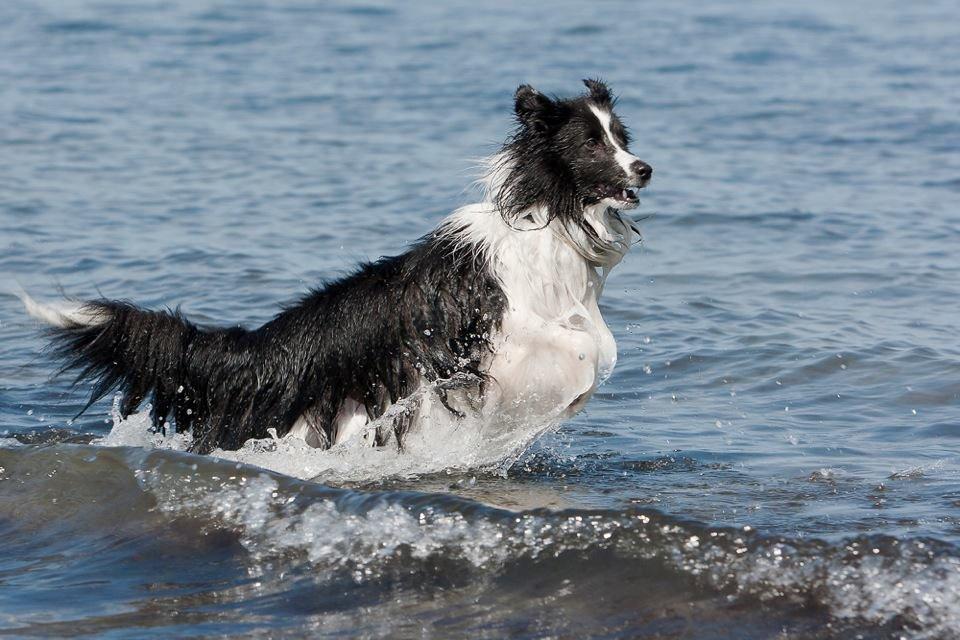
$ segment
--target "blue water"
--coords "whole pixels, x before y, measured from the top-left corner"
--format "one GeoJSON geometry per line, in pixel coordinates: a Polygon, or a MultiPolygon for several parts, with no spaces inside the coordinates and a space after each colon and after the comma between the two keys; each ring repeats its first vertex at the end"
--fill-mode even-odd
{"type": "Polygon", "coordinates": [[[452,209],[475,198],[476,159],[493,152],[509,131],[512,90],[524,81],[559,95],[580,91],[580,77],[602,75],[620,96],[618,112],[635,134],[634,152],[656,168],[640,209],[645,241],[610,277],[602,307],[619,345],[619,367],[582,414],[541,440],[508,471],[308,478],[266,456],[241,465],[163,449],[96,445],[113,427],[106,401],[71,423],[84,401],[43,352],[43,333],[11,296],[0,297],[0,631],[12,635],[178,636],[609,637],[717,638],[954,637],[960,627],[960,91],[960,10],[954,2],[584,3],[401,3],[395,5],[293,2],[13,2],[0,4],[0,283],[51,299],[61,286],[69,296],[127,298],[152,307],[177,306],[198,322],[256,324],[315,283],[348,271],[355,262],[401,251],[452,209]]]}

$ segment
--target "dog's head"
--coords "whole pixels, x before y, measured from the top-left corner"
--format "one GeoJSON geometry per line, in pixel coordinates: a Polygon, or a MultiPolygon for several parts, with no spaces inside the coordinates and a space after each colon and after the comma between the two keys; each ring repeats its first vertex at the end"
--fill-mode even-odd
{"type": "Polygon", "coordinates": [[[632,209],[638,205],[637,191],[649,184],[653,168],[629,152],[629,134],[613,109],[615,102],[608,87],[600,80],[583,80],[588,90],[585,94],[569,99],[559,99],[546,96],[529,85],[520,85],[515,94],[515,112],[519,127],[504,149],[508,166],[500,196],[502,207],[507,214],[516,213],[536,205],[548,207],[552,217],[567,217],[586,207],[597,205],[617,210],[632,209]]]}
{"type": "Polygon", "coordinates": [[[522,129],[522,137],[533,143],[531,152],[539,154],[541,167],[576,189],[576,198],[585,205],[600,203],[615,209],[632,209],[638,205],[637,190],[647,185],[652,175],[652,168],[628,151],[629,133],[613,110],[614,102],[609,89],[601,80],[583,80],[589,92],[576,98],[563,100],[553,99],[541,93],[529,85],[521,85],[515,93],[515,112],[522,129]]]}
{"type": "Polygon", "coordinates": [[[615,102],[607,85],[601,80],[583,80],[588,92],[572,98],[564,99],[546,96],[529,85],[520,85],[515,94],[515,111],[518,127],[499,155],[490,183],[498,209],[510,225],[522,225],[520,218],[526,218],[535,228],[559,221],[555,229],[575,243],[582,252],[599,261],[612,252],[621,257],[626,248],[618,236],[630,237],[637,230],[620,216],[620,211],[638,207],[638,190],[649,184],[653,168],[629,152],[629,133],[613,110],[615,102]]]}

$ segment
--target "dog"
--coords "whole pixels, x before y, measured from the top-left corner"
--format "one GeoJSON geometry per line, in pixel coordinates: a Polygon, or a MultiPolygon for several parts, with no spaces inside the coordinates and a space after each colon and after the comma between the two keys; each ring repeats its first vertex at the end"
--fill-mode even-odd
{"type": "Polygon", "coordinates": [[[119,392],[119,413],[125,418],[148,401],[154,429],[192,433],[192,452],[239,449],[249,439],[289,435],[321,449],[356,440],[373,447],[403,446],[407,435],[478,416],[503,432],[523,423],[554,424],[579,412],[616,363],[616,344],[597,306],[607,275],[641,237],[634,223],[623,214],[639,204],[637,191],[649,184],[653,168],[629,152],[629,134],[614,111],[615,100],[604,81],[587,79],[583,94],[562,100],[521,84],[514,96],[516,127],[501,149],[486,162],[482,201],[456,210],[402,254],[363,264],[354,273],[313,290],[258,329],[199,327],[176,311],[143,309],[128,302],[103,299],[44,304],[22,294],[27,312],[49,324],[53,349],[63,366],[94,386],[85,410],[110,392],[119,392]]]}

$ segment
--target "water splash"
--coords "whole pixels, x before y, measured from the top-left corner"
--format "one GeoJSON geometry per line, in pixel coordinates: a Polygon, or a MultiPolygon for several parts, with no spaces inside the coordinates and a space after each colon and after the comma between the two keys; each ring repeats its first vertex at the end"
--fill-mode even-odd
{"type": "MultiPolygon", "coordinates": [[[[479,415],[456,418],[438,410],[432,414],[442,416],[407,434],[402,452],[392,444],[382,447],[373,447],[364,435],[385,426],[400,412],[412,410],[418,403],[430,401],[428,393],[433,387],[423,387],[417,394],[395,404],[380,418],[365,426],[363,432],[326,450],[313,448],[296,437],[251,439],[236,451],[217,449],[210,454],[215,457],[251,465],[299,478],[326,481],[360,481],[413,477],[426,474],[475,470],[504,474],[534,441],[557,425],[553,422],[544,422],[531,415],[528,420],[513,420],[504,426],[488,416],[479,415]]],[[[149,407],[124,419],[119,413],[119,401],[115,399],[111,415],[113,424],[110,433],[93,442],[104,447],[128,446],[186,451],[192,441],[189,433],[176,434],[169,427],[166,434],[152,430],[149,407]]]]}

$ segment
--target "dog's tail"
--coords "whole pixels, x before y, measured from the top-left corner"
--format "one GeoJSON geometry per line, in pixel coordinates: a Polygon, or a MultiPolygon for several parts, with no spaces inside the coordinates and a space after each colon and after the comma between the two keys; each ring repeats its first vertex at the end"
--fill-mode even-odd
{"type": "Polygon", "coordinates": [[[277,427],[277,398],[268,398],[259,409],[250,405],[263,397],[250,391],[256,388],[255,341],[250,339],[251,332],[238,327],[227,329],[203,329],[189,322],[177,311],[154,311],[142,309],[128,302],[104,300],[42,304],[21,291],[20,297],[29,314],[49,324],[56,355],[64,362],[60,373],[72,370],[78,372],[74,384],[89,380],[93,385],[91,397],[81,413],[99,399],[116,389],[122,393],[121,415],[125,417],[136,410],[145,399],[150,398],[154,426],[165,431],[168,417],[173,414],[177,432],[193,430],[193,451],[208,452],[215,447],[238,449],[250,437],[266,437],[266,428],[277,427]]]}

